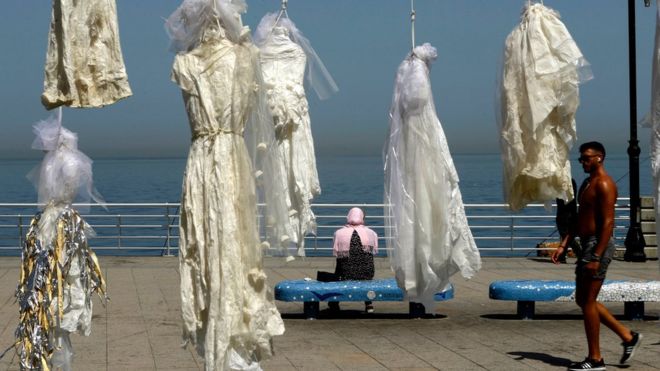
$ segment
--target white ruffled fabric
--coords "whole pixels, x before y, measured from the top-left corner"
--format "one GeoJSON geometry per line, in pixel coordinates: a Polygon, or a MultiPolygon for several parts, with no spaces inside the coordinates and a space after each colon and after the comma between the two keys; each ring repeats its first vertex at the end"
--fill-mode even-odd
{"type": "Polygon", "coordinates": [[[321,193],[318,176],[307,100],[303,83],[306,61],[306,56],[301,47],[290,39],[288,29],[278,26],[273,29],[271,35],[260,46],[260,57],[264,79],[266,85],[268,102],[272,115],[278,141],[277,143],[283,159],[288,183],[288,197],[290,201],[290,221],[293,231],[292,241],[297,243],[299,257],[305,255],[304,246],[306,233],[316,234],[316,221],[311,206],[312,199],[321,193]]]}
{"type": "MultiPolygon", "coordinates": [[[[651,110],[649,116],[651,129],[650,138],[650,152],[651,166],[655,192],[655,201],[656,221],[660,221],[660,0],[657,4],[655,46],[653,55],[652,70],[651,110]]],[[[660,236],[660,222],[656,222],[656,236],[660,236]]]]}
{"type": "Polygon", "coordinates": [[[481,259],[467,222],[459,186],[459,179],[450,154],[446,139],[434,106],[429,74],[431,64],[437,57],[437,50],[427,43],[416,48],[398,67],[390,116],[390,134],[384,150],[385,162],[385,205],[385,224],[386,238],[392,266],[399,286],[405,291],[408,300],[422,303],[428,308],[434,308],[433,295],[448,286],[450,276],[458,272],[469,279],[481,268],[481,259]]]}
{"type": "Polygon", "coordinates": [[[512,210],[516,211],[533,202],[549,203],[558,198],[569,201],[574,198],[571,180],[569,152],[576,139],[575,115],[579,104],[579,84],[592,78],[588,64],[557,13],[541,4],[533,4],[523,10],[521,22],[506,39],[502,79],[500,89],[500,141],[502,149],[504,198],[512,210]]]}
{"type": "MultiPolygon", "coordinates": [[[[33,183],[38,192],[38,201],[42,208],[49,204],[62,205],[70,205],[75,202],[88,203],[92,200],[102,205],[105,203],[102,197],[94,187],[93,182],[92,160],[78,149],[78,135],[62,126],[62,109],[60,108],[47,119],[40,121],[33,126],[33,131],[36,137],[31,148],[46,152],[41,164],[33,169],[27,176],[33,183]]],[[[77,210],[88,210],[87,206],[79,206],[77,210]]]]}
{"type": "MultiPolygon", "coordinates": [[[[237,354],[250,366],[272,354],[271,337],[284,333],[284,326],[273,300],[273,293],[267,284],[262,262],[262,247],[259,240],[254,170],[246,142],[255,143],[267,155],[255,162],[257,183],[262,184],[276,168],[267,167],[277,160],[277,151],[270,151],[271,142],[253,135],[248,140],[242,137],[248,119],[258,108],[257,98],[261,90],[257,49],[248,42],[249,34],[245,29],[240,43],[234,43],[225,36],[224,29],[215,27],[210,23],[202,33],[202,37],[191,51],[176,55],[171,78],[181,87],[193,137],[183,183],[180,222],[180,261],[181,293],[184,339],[196,345],[199,354],[204,357],[207,370],[231,369],[237,354]]],[[[277,229],[278,221],[266,215],[265,229],[277,229]]],[[[268,117],[267,121],[272,138],[272,119],[268,117]]],[[[280,234],[282,243],[288,243],[289,238],[280,234]]],[[[282,192],[265,192],[281,197],[282,192]]],[[[266,199],[268,205],[278,200],[266,199]]]]}
{"type": "Polygon", "coordinates": [[[328,98],[338,91],[338,87],[325,65],[312,46],[310,41],[305,37],[295,24],[288,16],[286,9],[277,13],[267,13],[261,20],[254,34],[253,41],[261,49],[274,33],[276,27],[283,27],[288,33],[288,37],[293,43],[297,44],[306,55],[306,79],[310,88],[314,90],[319,98],[323,100],[328,98]]]}
{"type": "Polygon", "coordinates": [[[73,107],[99,107],[112,104],[132,94],[128,81],[120,46],[117,19],[116,0],[53,0],[53,6],[45,71],[44,91],[41,98],[44,105],[48,110],[62,105],[73,107]]]}

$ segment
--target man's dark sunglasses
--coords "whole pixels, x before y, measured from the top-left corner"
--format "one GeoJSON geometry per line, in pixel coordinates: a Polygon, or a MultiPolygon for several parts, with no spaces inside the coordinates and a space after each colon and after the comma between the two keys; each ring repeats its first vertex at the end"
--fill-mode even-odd
{"type": "Polygon", "coordinates": [[[577,159],[580,163],[588,161],[589,159],[593,157],[598,157],[603,155],[582,155],[577,159]]]}

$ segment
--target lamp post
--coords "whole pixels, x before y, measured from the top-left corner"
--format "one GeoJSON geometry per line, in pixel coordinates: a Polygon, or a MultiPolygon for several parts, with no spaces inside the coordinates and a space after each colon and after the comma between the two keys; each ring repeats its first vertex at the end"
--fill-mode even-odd
{"type": "MultiPolygon", "coordinates": [[[[635,4],[636,0],[628,0],[628,29],[629,61],[630,133],[629,145],[627,151],[629,158],[630,202],[630,225],[624,242],[626,249],[624,256],[624,261],[638,262],[642,262],[646,261],[646,256],[644,251],[645,241],[641,230],[640,215],[639,159],[640,149],[637,137],[637,107],[636,84],[636,44],[635,21],[635,4]]],[[[645,5],[650,7],[650,0],[645,0],[645,5]]]]}

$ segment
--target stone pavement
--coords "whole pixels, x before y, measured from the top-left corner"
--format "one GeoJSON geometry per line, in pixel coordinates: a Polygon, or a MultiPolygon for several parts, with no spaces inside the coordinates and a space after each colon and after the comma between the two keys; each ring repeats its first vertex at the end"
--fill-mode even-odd
{"type": "MultiPolygon", "coordinates": [[[[302,303],[277,302],[285,320],[286,334],[274,339],[275,357],[262,363],[264,370],[542,370],[565,369],[568,362],[583,359],[586,354],[586,342],[578,309],[574,303],[537,303],[538,320],[522,321],[514,318],[516,303],[488,300],[488,284],[496,279],[572,279],[573,264],[555,266],[541,258],[485,258],[483,268],[472,280],[466,281],[458,276],[454,277],[455,299],[437,304],[436,318],[407,320],[408,303],[375,303],[376,314],[363,315],[361,303],[342,303],[342,313],[333,319],[322,304],[321,318],[312,322],[302,318],[302,303]]],[[[101,257],[101,263],[106,273],[111,301],[105,308],[96,300],[91,337],[71,335],[75,352],[74,369],[81,370],[202,370],[203,365],[194,350],[180,348],[180,301],[178,291],[178,260],[174,257],[101,257]]],[[[18,258],[0,258],[0,346],[3,350],[12,343],[18,308],[13,297],[18,275],[18,258]]],[[[660,369],[660,303],[646,303],[648,321],[623,323],[645,334],[643,346],[633,361],[630,370],[660,369]]],[[[271,285],[280,280],[315,276],[317,270],[333,271],[334,260],[330,258],[309,258],[286,264],[280,259],[268,258],[265,262],[271,285]]],[[[615,261],[611,266],[609,279],[660,279],[658,262],[630,263],[615,261]]],[[[601,333],[601,347],[609,370],[616,369],[621,350],[618,338],[603,326],[601,333]]],[[[11,350],[0,362],[0,370],[18,370],[16,355],[11,350]]],[[[377,259],[377,277],[391,277],[386,259],[377,259]]],[[[623,314],[623,304],[607,303],[608,307],[617,315],[623,314]]]]}

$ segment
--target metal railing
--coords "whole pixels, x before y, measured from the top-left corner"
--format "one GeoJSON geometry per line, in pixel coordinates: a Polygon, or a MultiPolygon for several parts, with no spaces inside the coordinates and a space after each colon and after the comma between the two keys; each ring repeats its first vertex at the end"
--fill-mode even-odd
{"type": "MultiPolygon", "coordinates": [[[[91,204],[90,212],[83,215],[85,220],[93,227],[97,234],[92,241],[93,248],[103,254],[152,255],[172,255],[178,251],[179,203],[106,203],[107,211],[95,204],[91,204]]],[[[480,252],[485,255],[518,256],[539,251],[537,245],[547,241],[558,241],[559,237],[556,230],[554,209],[547,212],[541,204],[531,204],[520,213],[511,213],[504,204],[465,204],[470,227],[480,252]]],[[[361,207],[366,213],[365,223],[380,235],[381,254],[385,254],[386,248],[383,204],[312,204],[317,220],[317,235],[307,235],[305,249],[308,256],[331,256],[333,232],[344,225],[347,211],[352,207],[361,207]]],[[[0,203],[0,252],[7,254],[17,254],[22,244],[30,222],[39,205],[20,203],[0,203]]],[[[614,236],[617,246],[623,245],[629,221],[629,198],[619,198],[616,210],[614,236]]]]}

